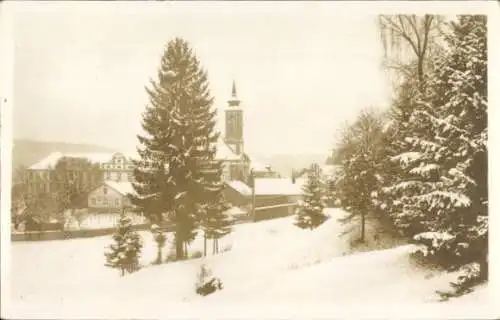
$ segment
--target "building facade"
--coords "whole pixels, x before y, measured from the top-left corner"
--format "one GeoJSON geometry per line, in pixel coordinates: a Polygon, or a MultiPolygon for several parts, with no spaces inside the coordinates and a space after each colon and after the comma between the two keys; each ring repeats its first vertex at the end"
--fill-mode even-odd
{"type": "Polygon", "coordinates": [[[88,200],[88,205],[89,211],[100,212],[119,212],[124,209],[128,209],[132,207],[129,195],[134,192],[131,183],[127,181],[122,181],[120,182],[108,180],[98,187],[89,193],[88,200]]]}
{"type": "Polygon", "coordinates": [[[133,166],[131,157],[127,156],[122,153],[68,153],[54,152],[41,160],[24,171],[23,178],[28,193],[33,194],[46,193],[50,191],[54,182],[52,178],[52,174],[55,167],[60,160],[64,158],[77,162],[84,158],[97,166],[91,169],[93,170],[83,171],[76,166],[72,169],[70,160],[66,171],[70,178],[78,178],[84,181],[88,181],[90,185],[98,185],[101,181],[108,180],[120,182],[133,180],[133,166]]]}

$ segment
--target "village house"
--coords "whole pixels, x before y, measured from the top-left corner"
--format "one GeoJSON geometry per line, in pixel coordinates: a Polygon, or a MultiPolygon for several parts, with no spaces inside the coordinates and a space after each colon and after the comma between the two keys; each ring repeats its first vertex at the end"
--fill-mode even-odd
{"type": "Polygon", "coordinates": [[[119,181],[107,180],[101,185],[89,193],[88,198],[88,204],[89,212],[120,212],[124,209],[130,209],[132,206],[129,195],[134,193],[132,185],[129,181],[119,181]]]}
{"type": "Polygon", "coordinates": [[[302,189],[305,179],[298,179],[294,181],[289,178],[255,178],[253,187],[239,181],[231,181],[227,183],[224,193],[226,199],[246,211],[248,216],[255,215],[254,220],[263,220],[291,215],[295,213],[295,209],[298,203],[302,198],[302,189]]]}

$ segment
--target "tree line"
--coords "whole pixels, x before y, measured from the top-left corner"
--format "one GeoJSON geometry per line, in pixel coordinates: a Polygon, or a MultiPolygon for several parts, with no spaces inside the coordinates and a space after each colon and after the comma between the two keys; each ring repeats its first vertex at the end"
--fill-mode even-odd
{"type": "MultiPolygon", "coordinates": [[[[335,182],[336,197],[340,199],[342,207],[351,213],[351,217],[361,217],[363,227],[365,216],[370,216],[419,245],[418,254],[428,262],[453,270],[463,270],[463,275],[454,284],[456,291],[447,295],[459,295],[470,286],[487,279],[488,275],[487,102],[487,23],[485,15],[462,15],[451,21],[437,16],[394,15],[379,17],[382,42],[386,51],[385,66],[394,81],[394,96],[388,110],[366,109],[356,119],[341,130],[335,150],[335,158],[339,160],[341,171],[335,182]]],[[[366,237],[362,226],[361,239],[366,237]]]]}

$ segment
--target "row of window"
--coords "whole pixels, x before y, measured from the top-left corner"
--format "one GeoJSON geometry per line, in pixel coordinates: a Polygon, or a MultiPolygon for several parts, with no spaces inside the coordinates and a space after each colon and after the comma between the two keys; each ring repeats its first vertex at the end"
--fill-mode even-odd
{"type": "Polygon", "coordinates": [[[131,181],[133,177],[132,172],[105,172],[105,174],[104,179],[107,180],[126,181],[131,181]]]}
{"type": "Polygon", "coordinates": [[[92,206],[96,206],[99,202],[100,205],[107,206],[112,206],[119,207],[120,205],[120,199],[107,199],[106,197],[102,197],[98,196],[99,197],[92,197],[90,200],[92,206]]]}
{"type": "Polygon", "coordinates": [[[133,170],[133,165],[129,164],[130,165],[126,165],[116,164],[117,165],[111,164],[103,164],[100,166],[104,169],[119,170],[133,170]]]}

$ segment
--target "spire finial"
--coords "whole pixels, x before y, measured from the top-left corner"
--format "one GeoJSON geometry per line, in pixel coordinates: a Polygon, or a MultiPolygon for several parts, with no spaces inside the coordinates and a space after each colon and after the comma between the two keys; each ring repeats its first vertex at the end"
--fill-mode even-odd
{"type": "Polygon", "coordinates": [[[235,80],[233,80],[232,89],[232,97],[236,98],[236,89],[235,80]]]}

